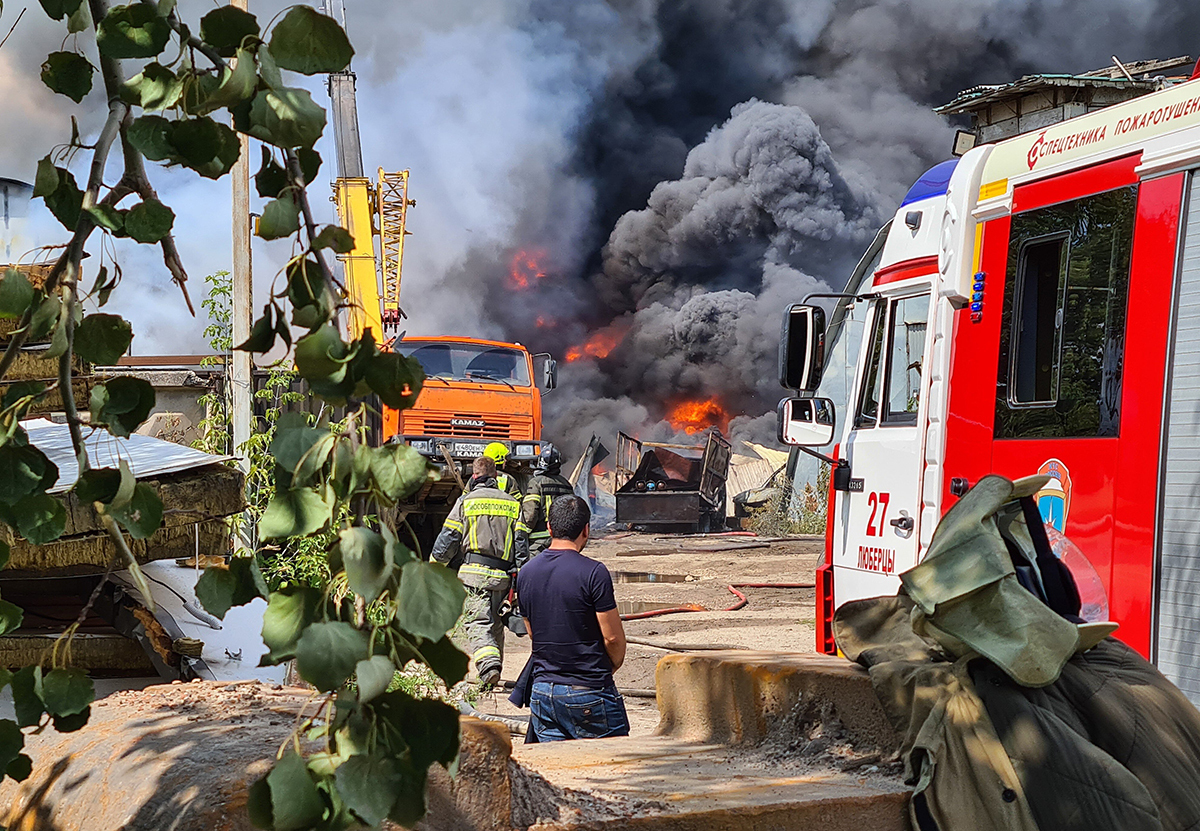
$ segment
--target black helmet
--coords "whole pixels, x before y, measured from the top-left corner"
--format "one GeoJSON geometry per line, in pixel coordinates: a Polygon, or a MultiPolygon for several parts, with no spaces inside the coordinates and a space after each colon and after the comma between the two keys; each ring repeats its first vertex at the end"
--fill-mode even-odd
{"type": "Polygon", "coordinates": [[[551,444],[543,444],[536,467],[537,472],[557,472],[561,466],[562,462],[562,458],[560,452],[551,444]]]}

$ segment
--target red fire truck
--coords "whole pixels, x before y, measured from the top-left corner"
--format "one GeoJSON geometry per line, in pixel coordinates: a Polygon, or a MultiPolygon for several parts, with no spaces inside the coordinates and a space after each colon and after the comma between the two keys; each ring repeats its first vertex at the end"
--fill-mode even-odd
{"type": "Polygon", "coordinates": [[[1195,80],[974,150],[922,176],[861,262],[828,322],[818,306],[794,305],[786,315],[780,361],[781,382],[799,395],[780,403],[780,439],[797,446],[820,446],[834,441],[833,402],[818,396],[825,351],[840,355],[853,328],[845,325],[849,310],[863,324],[831,477],[825,562],[818,572],[818,650],[835,651],[829,624],[834,608],[852,599],[895,593],[899,573],[918,563],[941,516],[973,483],[993,471],[1013,478],[1041,472],[1052,478],[1037,498],[1044,520],[1075,542],[1100,577],[1119,637],[1151,659],[1196,701],[1200,698],[1200,320],[1200,82],[1195,80]]]}

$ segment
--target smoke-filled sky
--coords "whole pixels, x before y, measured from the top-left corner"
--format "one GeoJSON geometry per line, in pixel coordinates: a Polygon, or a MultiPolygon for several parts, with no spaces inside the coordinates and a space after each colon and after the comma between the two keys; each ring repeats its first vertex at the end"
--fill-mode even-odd
{"type": "MultiPolygon", "coordinates": [[[[662,437],[675,431],[661,420],[679,405],[715,397],[740,434],[765,438],[777,390],[774,365],[781,309],[818,286],[839,286],[872,234],[920,172],[949,155],[952,129],[929,109],[974,84],[1003,82],[1031,72],[1087,70],[1122,60],[1193,54],[1200,48],[1200,9],[1193,4],[1129,0],[473,0],[345,0],[357,81],[365,169],[412,169],[412,198],[402,297],[411,334],[463,334],[516,340],[561,358],[561,388],[546,398],[548,435],[574,448],[594,429],[607,439],[620,428],[662,437]]],[[[7,0],[0,18],[1,37],[25,4],[30,8],[0,55],[0,176],[31,180],[37,159],[69,135],[69,115],[76,112],[85,135],[99,127],[104,102],[96,90],[78,107],[42,87],[37,77],[44,54],[59,48],[63,34],[33,0],[7,0]]],[[[154,251],[126,251],[126,288],[113,296],[135,324],[137,354],[202,352],[202,321],[191,321],[154,251]]],[[[159,169],[159,192],[178,214],[176,232],[198,301],[205,273],[229,267],[228,184],[159,169]]],[[[290,249],[284,242],[255,245],[256,290],[262,294],[290,249]]],[[[281,0],[249,0],[263,23],[286,6],[281,0]]],[[[194,21],[214,4],[183,0],[181,12],[194,21]]],[[[321,178],[333,176],[331,138],[317,146],[328,161],[321,178]]],[[[320,182],[313,202],[332,220],[320,182]]],[[[323,102],[321,79],[309,85],[323,102]]]]}

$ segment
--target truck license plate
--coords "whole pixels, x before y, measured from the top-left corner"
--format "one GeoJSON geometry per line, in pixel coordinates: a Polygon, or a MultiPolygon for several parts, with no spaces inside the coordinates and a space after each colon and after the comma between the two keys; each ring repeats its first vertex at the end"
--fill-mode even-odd
{"type": "Polygon", "coordinates": [[[455,456],[475,457],[482,456],[486,445],[479,443],[468,443],[456,442],[453,446],[453,452],[455,456]]]}

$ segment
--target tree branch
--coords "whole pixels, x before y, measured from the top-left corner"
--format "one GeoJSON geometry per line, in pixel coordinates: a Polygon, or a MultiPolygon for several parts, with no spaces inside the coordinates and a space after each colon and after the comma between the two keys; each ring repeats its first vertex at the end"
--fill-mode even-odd
{"type": "MultiPolygon", "coordinates": [[[[305,179],[299,158],[294,149],[289,148],[286,152],[286,159],[288,167],[288,172],[295,186],[294,196],[299,202],[305,225],[310,247],[317,236],[316,225],[308,198],[305,179]]],[[[337,289],[337,283],[321,251],[313,249],[312,253],[320,266],[324,280],[331,291],[337,289]]]]}

